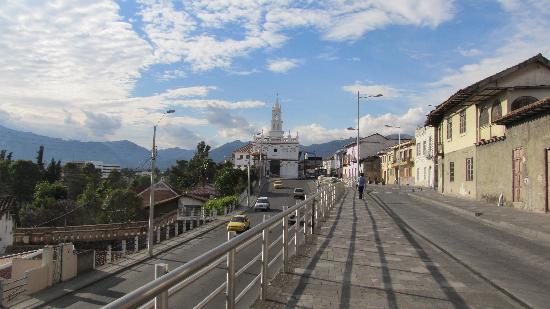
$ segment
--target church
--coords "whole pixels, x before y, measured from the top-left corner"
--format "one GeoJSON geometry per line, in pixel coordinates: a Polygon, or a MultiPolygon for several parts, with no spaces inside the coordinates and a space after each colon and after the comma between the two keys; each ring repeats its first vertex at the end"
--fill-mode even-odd
{"type": "Polygon", "coordinates": [[[254,142],[254,152],[262,154],[263,161],[261,164],[264,168],[265,172],[271,177],[289,179],[298,179],[299,141],[297,133],[294,137],[289,133],[285,136],[282,126],[283,125],[281,106],[277,97],[276,102],[272,109],[271,129],[265,137],[263,131],[260,136],[256,136],[254,142]]]}

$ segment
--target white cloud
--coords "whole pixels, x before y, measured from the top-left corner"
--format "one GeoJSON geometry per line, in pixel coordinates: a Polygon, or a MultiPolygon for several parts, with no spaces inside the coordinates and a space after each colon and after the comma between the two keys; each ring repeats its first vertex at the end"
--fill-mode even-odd
{"type": "Polygon", "coordinates": [[[341,88],[347,92],[355,94],[358,92],[362,95],[374,95],[381,94],[384,96],[378,99],[387,98],[395,98],[400,96],[401,91],[391,86],[387,85],[364,85],[358,82],[354,83],[356,84],[346,85],[341,88]]]}
{"type": "Polygon", "coordinates": [[[548,1],[542,0],[501,0],[502,7],[508,14],[508,21],[504,29],[499,29],[500,33],[507,34],[498,41],[500,47],[495,50],[487,51],[481,49],[479,53],[491,55],[466,65],[456,70],[451,70],[451,73],[428,85],[432,89],[425,94],[424,98],[419,98],[425,103],[438,104],[460,89],[485,78],[534,56],[539,52],[550,56],[550,40],[548,40],[548,30],[550,26],[550,16],[548,12],[548,1]]]}
{"type": "Polygon", "coordinates": [[[463,56],[467,57],[471,57],[478,56],[482,54],[482,52],[481,50],[476,48],[466,49],[459,48],[457,51],[463,56]]]}
{"type": "MultiPolygon", "coordinates": [[[[362,137],[377,133],[384,135],[399,133],[406,133],[414,135],[414,130],[420,125],[422,125],[425,118],[425,112],[419,107],[408,109],[406,113],[400,115],[396,114],[388,113],[376,116],[370,114],[360,117],[360,134],[362,137]],[[387,128],[386,124],[402,127],[401,129],[387,128]]],[[[328,142],[333,140],[344,139],[351,137],[355,137],[356,132],[341,128],[328,129],[319,124],[315,124],[297,126],[292,130],[299,133],[300,142],[305,145],[328,142]]]]}
{"type": "Polygon", "coordinates": [[[296,59],[283,58],[279,58],[277,59],[272,59],[268,61],[268,63],[267,68],[271,71],[277,73],[285,73],[290,70],[298,66],[300,62],[296,59]]]}
{"type": "Polygon", "coordinates": [[[165,81],[175,79],[184,78],[187,76],[186,73],[182,70],[177,69],[173,70],[167,70],[161,73],[156,75],[156,79],[160,81],[165,81]]]}

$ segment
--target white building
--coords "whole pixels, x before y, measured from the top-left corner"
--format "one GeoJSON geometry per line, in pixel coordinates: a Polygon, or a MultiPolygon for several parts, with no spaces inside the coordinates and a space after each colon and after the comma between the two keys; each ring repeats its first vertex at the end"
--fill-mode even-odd
{"type": "Polygon", "coordinates": [[[108,164],[101,161],[72,161],[69,163],[73,163],[78,164],[83,166],[89,163],[94,165],[95,168],[100,170],[101,172],[102,178],[107,178],[111,172],[115,170],[120,171],[121,171],[121,166],[116,164],[108,164]]]}
{"type": "Polygon", "coordinates": [[[336,166],[335,155],[333,155],[328,158],[324,160],[323,161],[323,169],[327,170],[326,171],[326,175],[329,176],[336,175],[336,169],[335,171],[336,166]]]}
{"type": "Polygon", "coordinates": [[[271,129],[267,136],[262,135],[255,138],[253,145],[254,153],[261,153],[265,160],[261,165],[265,164],[265,170],[273,177],[287,178],[288,179],[298,178],[299,143],[298,136],[292,137],[289,132],[286,137],[282,128],[282,115],[281,108],[278,99],[272,109],[271,129]]]}
{"type": "Polygon", "coordinates": [[[13,244],[13,231],[14,225],[13,214],[15,210],[15,198],[11,197],[7,197],[3,198],[0,198],[0,254],[4,254],[7,247],[13,244]]]}
{"type": "Polygon", "coordinates": [[[232,159],[234,167],[238,169],[245,170],[246,170],[249,163],[251,167],[254,165],[254,161],[252,160],[251,155],[253,149],[253,145],[254,144],[250,143],[234,151],[232,155],[232,159]]]}
{"type": "Polygon", "coordinates": [[[415,185],[425,187],[435,187],[436,185],[434,179],[436,174],[434,161],[435,141],[435,128],[430,126],[427,126],[416,129],[415,136],[416,143],[415,148],[416,154],[415,158],[413,175],[415,179],[415,185]]]}

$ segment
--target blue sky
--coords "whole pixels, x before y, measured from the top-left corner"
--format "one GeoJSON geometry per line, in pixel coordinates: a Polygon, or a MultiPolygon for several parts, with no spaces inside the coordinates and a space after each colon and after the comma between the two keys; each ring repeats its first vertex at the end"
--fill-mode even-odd
{"type": "Polygon", "coordinates": [[[246,140],[259,130],[268,128],[275,96],[278,92],[283,110],[284,129],[300,136],[303,145],[353,136],[345,128],[356,125],[356,92],[361,90],[362,95],[382,93],[385,97],[362,101],[360,127],[363,133],[395,133],[384,124],[401,125],[403,133],[413,133],[433,104],[438,104],[459,89],[537,54],[550,55],[548,0],[453,1],[435,0],[295,1],[156,1],[152,0],[126,1],[97,0],[19,1],[13,0],[0,8],[0,79],[0,124],[13,128],[66,139],[93,140],[114,140],[127,139],[149,148],[152,128],[165,109],[175,109],[177,113],[163,119],[159,126],[159,144],[161,148],[174,147],[193,148],[199,140],[205,140],[214,146],[237,139],[246,140]]]}

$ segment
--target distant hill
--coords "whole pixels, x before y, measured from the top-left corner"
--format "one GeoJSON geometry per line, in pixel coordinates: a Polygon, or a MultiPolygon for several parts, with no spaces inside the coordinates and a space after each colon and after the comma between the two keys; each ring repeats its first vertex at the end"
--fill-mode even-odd
{"type": "Polygon", "coordinates": [[[336,140],[324,143],[317,144],[313,144],[308,146],[301,146],[301,151],[311,153],[315,155],[315,156],[326,157],[331,155],[344,146],[355,141],[354,137],[342,140],[336,140]]]}
{"type": "MultiPolygon", "coordinates": [[[[37,151],[40,145],[45,145],[45,162],[49,162],[52,157],[63,162],[74,160],[84,160],[101,161],[112,164],[118,164],[123,167],[138,169],[147,169],[150,150],[126,140],[106,142],[86,142],[49,137],[28,132],[19,131],[0,126],[0,149],[5,149],[9,152],[13,152],[13,159],[35,160],[37,151]]],[[[193,157],[195,150],[177,148],[159,149],[157,164],[159,169],[164,170],[171,166],[178,160],[189,160],[193,157]]],[[[308,152],[323,157],[329,156],[339,149],[355,140],[354,138],[344,139],[306,146],[300,146],[301,152],[308,152]]],[[[222,162],[226,157],[230,158],[233,151],[247,144],[245,141],[236,140],[214,148],[209,152],[213,162],[222,162]]],[[[407,134],[401,134],[402,139],[413,138],[407,134]]],[[[386,137],[397,140],[397,134],[393,134],[386,137]]]]}

